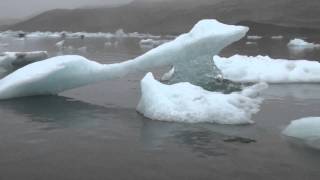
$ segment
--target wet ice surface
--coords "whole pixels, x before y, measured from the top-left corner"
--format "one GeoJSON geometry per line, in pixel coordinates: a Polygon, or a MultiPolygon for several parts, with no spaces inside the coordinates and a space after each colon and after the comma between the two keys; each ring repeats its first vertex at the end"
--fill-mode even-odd
{"type": "MultiPolygon", "coordinates": [[[[32,97],[0,101],[0,179],[141,179],[287,179],[320,179],[319,167],[320,163],[320,151],[298,144],[282,136],[281,132],[291,120],[309,116],[319,116],[320,100],[320,84],[307,84],[273,85],[263,94],[265,99],[260,112],[253,117],[255,124],[247,126],[225,126],[206,123],[197,124],[169,123],[149,120],[143,117],[134,110],[140,97],[139,82],[144,74],[138,74],[121,79],[88,86],[65,92],[57,96],[32,97]],[[249,138],[257,141],[252,143],[230,142],[225,141],[235,137],[249,138]]],[[[137,56],[146,50],[140,48],[138,39],[128,39],[120,41],[117,46],[105,46],[106,39],[67,40],[66,44],[74,48],[66,49],[64,54],[79,54],[91,59],[105,63],[118,62],[137,56]],[[88,47],[86,51],[77,51],[84,46],[88,47]]],[[[229,56],[237,53],[249,55],[269,55],[273,58],[302,59],[320,60],[320,51],[297,52],[293,53],[286,46],[289,38],[274,40],[265,37],[258,40],[256,45],[246,45],[244,40],[224,50],[221,55],[229,56]]],[[[0,42],[10,44],[0,51],[19,51],[48,50],[51,56],[59,54],[55,45],[60,39],[0,39],[0,42]]],[[[169,69],[155,70],[158,77],[169,69]]]]}

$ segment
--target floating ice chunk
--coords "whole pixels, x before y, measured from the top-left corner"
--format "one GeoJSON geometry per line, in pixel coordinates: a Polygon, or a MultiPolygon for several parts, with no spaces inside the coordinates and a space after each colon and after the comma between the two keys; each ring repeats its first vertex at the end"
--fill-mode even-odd
{"type": "Polygon", "coordinates": [[[295,138],[299,140],[301,140],[308,145],[316,148],[320,148],[320,117],[307,117],[305,118],[304,118],[292,121],[289,126],[288,126],[283,130],[283,134],[289,137],[295,138]]]}
{"type": "Polygon", "coordinates": [[[281,35],[277,35],[279,36],[272,36],[271,39],[278,40],[285,38],[281,35]]]}
{"type": "Polygon", "coordinates": [[[46,51],[36,51],[32,52],[7,52],[0,54],[0,76],[2,76],[11,72],[28,64],[38,61],[43,60],[48,58],[48,55],[46,51]]]}
{"type": "Polygon", "coordinates": [[[258,40],[264,38],[261,36],[253,35],[249,36],[248,34],[247,39],[252,40],[258,40]]]}
{"type": "Polygon", "coordinates": [[[56,32],[41,32],[37,31],[39,32],[32,32],[27,34],[26,37],[29,38],[39,38],[43,37],[48,38],[57,38],[61,37],[61,34],[56,32]]]}
{"type": "Polygon", "coordinates": [[[252,57],[237,55],[235,55],[229,58],[225,58],[217,56],[214,56],[214,62],[221,71],[224,77],[225,78],[237,82],[256,82],[279,83],[316,83],[320,82],[320,63],[315,61],[299,60],[272,59],[267,56],[262,56],[252,57]]]}
{"type": "Polygon", "coordinates": [[[66,90],[105,80],[122,77],[130,73],[141,72],[145,72],[157,67],[167,66],[171,65],[175,67],[174,79],[198,84],[202,81],[212,81],[212,77],[221,74],[214,67],[212,56],[228,45],[242,38],[248,30],[247,27],[228,25],[222,24],[215,20],[202,20],[196,24],[192,30],[188,33],[181,35],[173,41],[169,42],[149,51],[143,55],[131,60],[122,63],[114,64],[104,65],[91,61],[79,56],[63,56],[51,58],[43,61],[30,64],[16,71],[0,80],[0,99],[4,99],[25,96],[51,94],[56,94],[66,90]]]}
{"type": "Polygon", "coordinates": [[[65,45],[65,40],[62,40],[60,41],[55,44],[57,48],[58,47],[60,49],[62,49],[65,45]]]}
{"type": "Polygon", "coordinates": [[[187,83],[179,83],[171,85],[165,85],[154,79],[152,74],[148,73],[141,82],[141,88],[142,96],[136,110],[138,111],[148,118],[156,120],[184,122],[190,123],[207,122],[223,124],[249,124],[254,122],[251,119],[252,114],[259,112],[259,106],[262,101],[260,98],[257,98],[258,92],[267,87],[267,85],[262,83],[246,89],[239,93],[225,94],[217,92],[213,92],[207,91],[200,87],[187,83]]]}
{"type": "Polygon", "coordinates": [[[147,48],[145,47],[149,48],[153,48],[160,45],[165,43],[170,41],[168,40],[160,40],[146,39],[142,39],[139,43],[140,47],[143,48],[147,48]]]}
{"type": "Polygon", "coordinates": [[[168,81],[173,77],[175,70],[175,69],[173,66],[167,73],[163,74],[162,78],[161,76],[161,81],[168,81]]]}
{"type": "Polygon", "coordinates": [[[258,43],[249,41],[245,43],[247,44],[245,45],[256,45],[258,43]]]}
{"type": "Polygon", "coordinates": [[[320,48],[320,44],[310,43],[305,41],[301,39],[297,39],[297,38],[292,40],[288,43],[288,47],[297,48],[309,48],[311,49],[316,48],[320,48]]]}

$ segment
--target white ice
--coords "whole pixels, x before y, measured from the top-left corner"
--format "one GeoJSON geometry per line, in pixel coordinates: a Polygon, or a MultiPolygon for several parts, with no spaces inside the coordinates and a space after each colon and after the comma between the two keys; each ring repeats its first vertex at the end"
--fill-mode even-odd
{"type": "Polygon", "coordinates": [[[320,63],[316,61],[300,60],[273,59],[267,56],[258,56],[254,57],[238,55],[234,55],[234,56],[227,58],[216,56],[214,56],[214,62],[221,71],[224,77],[225,78],[233,81],[240,82],[256,82],[279,83],[320,83],[320,63]]]}
{"type": "Polygon", "coordinates": [[[203,56],[207,57],[211,57],[217,53],[222,49],[232,43],[242,38],[248,30],[247,27],[228,25],[223,24],[215,20],[202,20],[196,24],[190,32],[179,36],[175,40],[162,45],[134,59],[122,63],[103,65],[93,61],[88,60],[80,56],[59,56],[42,61],[30,64],[12,73],[0,80],[0,99],[5,99],[26,96],[52,94],[57,94],[66,90],[106,80],[122,77],[130,73],[141,72],[145,72],[156,67],[167,66],[174,66],[185,79],[197,79],[198,77],[193,78],[197,73],[201,72],[203,65],[200,60],[196,66],[190,62],[195,62],[198,58],[203,56]]]}
{"type": "Polygon", "coordinates": [[[229,94],[225,94],[218,92],[213,92],[207,91],[200,87],[186,82],[169,85],[163,84],[156,80],[151,73],[148,73],[141,82],[141,92],[142,96],[136,110],[151,119],[157,120],[193,123],[206,122],[224,124],[248,124],[253,123],[251,116],[259,111],[259,107],[262,99],[258,98],[259,92],[267,87],[267,85],[262,83],[245,89],[241,92],[229,94]]]}
{"type": "Polygon", "coordinates": [[[283,131],[283,134],[289,137],[295,138],[301,140],[307,144],[313,147],[320,148],[320,117],[305,117],[307,118],[303,118],[296,120],[292,121],[283,131]]]}
{"type": "Polygon", "coordinates": [[[158,46],[167,42],[169,42],[169,40],[161,40],[147,39],[143,39],[141,40],[140,40],[139,44],[142,49],[150,49],[158,46]]]}
{"type": "Polygon", "coordinates": [[[306,41],[302,39],[297,39],[297,38],[292,40],[288,43],[288,47],[295,48],[306,48],[311,49],[316,48],[320,48],[320,44],[311,43],[307,42],[306,41]]]}
{"type": "Polygon", "coordinates": [[[258,42],[253,42],[249,41],[245,43],[247,44],[245,45],[256,45],[257,43],[258,42]]]}
{"type": "Polygon", "coordinates": [[[264,38],[261,36],[253,35],[249,35],[248,34],[247,39],[252,40],[258,40],[264,38]]]}
{"type": "Polygon", "coordinates": [[[58,42],[54,45],[60,49],[62,49],[65,45],[65,40],[62,40],[58,42]]]}

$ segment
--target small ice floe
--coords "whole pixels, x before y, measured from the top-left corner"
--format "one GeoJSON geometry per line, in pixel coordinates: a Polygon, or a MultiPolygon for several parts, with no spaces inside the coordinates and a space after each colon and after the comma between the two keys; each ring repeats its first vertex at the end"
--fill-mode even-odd
{"type": "Polygon", "coordinates": [[[254,57],[238,55],[233,56],[228,58],[218,57],[220,56],[214,56],[214,62],[221,71],[224,77],[225,78],[233,81],[240,82],[256,82],[279,83],[320,83],[320,63],[316,61],[300,60],[273,59],[267,56],[258,56],[254,57]]]}
{"type": "Polygon", "coordinates": [[[139,43],[140,47],[143,49],[151,49],[167,42],[169,42],[169,40],[162,40],[146,39],[142,39],[139,43]]]}
{"type": "Polygon", "coordinates": [[[271,36],[271,39],[276,40],[280,40],[284,38],[282,35],[277,35],[279,36],[271,36]]]}
{"type": "Polygon", "coordinates": [[[261,36],[253,35],[249,35],[248,34],[247,39],[252,40],[258,40],[264,38],[261,36]]]}
{"type": "Polygon", "coordinates": [[[55,44],[57,48],[58,47],[60,49],[62,49],[65,45],[65,40],[62,40],[60,41],[55,44]]]}
{"type": "Polygon", "coordinates": [[[246,44],[247,45],[256,45],[258,43],[256,42],[247,41],[246,44]]]}
{"type": "Polygon", "coordinates": [[[288,43],[288,47],[291,48],[305,48],[309,49],[320,48],[320,44],[311,43],[307,42],[306,41],[302,39],[297,39],[297,38],[292,40],[288,43]]]}
{"type": "Polygon", "coordinates": [[[303,142],[305,144],[311,147],[315,148],[320,149],[320,117],[306,117],[296,120],[292,121],[283,131],[283,134],[287,136],[303,142]]]}
{"type": "Polygon", "coordinates": [[[262,99],[258,97],[259,92],[268,87],[263,83],[252,86],[245,89],[243,91],[230,94],[225,94],[218,92],[207,91],[200,87],[187,83],[179,83],[171,85],[163,84],[156,80],[151,73],[148,73],[141,82],[141,93],[142,93],[140,101],[137,107],[137,111],[149,118],[154,120],[169,121],[192,123],[206,122],[222,124],[252,124],[251,116],[259,111],[259,109],[262,99]]]}

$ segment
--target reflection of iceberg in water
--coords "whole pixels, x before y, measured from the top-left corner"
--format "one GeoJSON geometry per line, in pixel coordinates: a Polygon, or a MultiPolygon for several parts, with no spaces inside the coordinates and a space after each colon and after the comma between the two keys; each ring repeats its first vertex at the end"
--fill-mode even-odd
{"type": "Polygon", "coordinates": [[[280,85],[270,85],[268,89],[262,93],[262,96],[267,98],[268,99],[280,99],[288,97],[291,98],[304,100],[303,99],[315,100],[320,99],[320,93],[319,95],[320,87],[318,84],[282,84],[280,85]]]}
{"type": "Polygon", "coordinates": [[[98,121],[103,121],[105,124],[107,120],[114,125],[118,123],[116,122],[129,117],[136,114],[135,110],[106,108],[101,106],[94,105],[69,98],[61,96],[39,96],[37,97],[29,97],[14,99],[0,101],[0,108],[3,110],[8,110],[12,111],[17,115],[21,114],[35,122],[43,123],[44,127],[49,129],[56,128],[61,128],[86,127],[97,126],[98,121]]]}
{"type": "Polygon", "coordinates": [[[304,57],[309,53],[313,51],[313,49],[307,48],[291,47],[292,46],[288,47],[290,55],[293,57],[300,58],[304,57]]]}
{"type": "Polygon", "coordinates": [[[117,64],[103,65],[78,56],[62,56],[49,59],[26,66],[16,71],[0,81],[0,99],[6,99],[15,97],[50,94],[56,94],[66,90],[110,79],[119,78],[131,73],[142,71],[147,71],[153,68],[170,65],[174,66],[176,70],[175,76],[178,76],[171,81],[188,81],[192,83],[201,85],[205,81],[210,81],[219,73],[213,69],[212,56],[230,44],[242,38],[248,30],[248,28],[240,26],[225,25],[214,20],[203,20],[196,24],[193,29],[189,33],[181,35],[173,41],[162,45],[157,48],[150,51],[143,55],[132,60],[117,64]],[[202,63],[195,61],[201,59],[202,63]]]}
{"type": "Polygon", "coordinates": [[[236,135],[234,130],[241,127],[229,126],[220,126],[209,124],[196,124],[170,123],[158,121],[143,121],[143,125],[141,129],[141,141],[143,144],[145,149],[150,150],[162,150],[171,145],[178,145],[180,150],[182,148],[195,153],[200,156],[223,156],[232,151],[228,145],[222,141],[229,137],[236,135]]]}
{"type": "Polygon", "coordinates": [[[44,124],[49,127],[62,128],[67,127],[86,126],[92,124],[94,119],[99,119],[94,116],[99,116],[99,112],[102,108],[101,107],[88,104],[71,99],[59,96],[39,96],[37,97],[29,97],[9,100],[1,101],[0,104],[1,109],[9,109],[13,110],[17,114],[23,114],[29,118],[33,121],[44,123],[44,124]]]}

